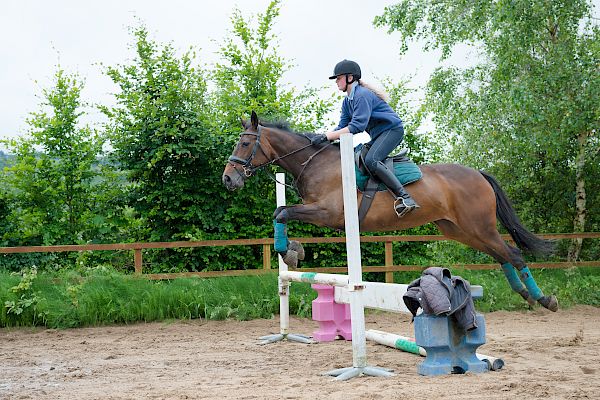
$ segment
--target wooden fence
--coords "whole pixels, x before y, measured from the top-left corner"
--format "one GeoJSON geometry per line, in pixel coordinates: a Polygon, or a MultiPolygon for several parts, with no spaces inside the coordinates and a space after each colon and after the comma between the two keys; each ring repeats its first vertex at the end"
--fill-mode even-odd
{"type": "MultiPolygon", "coordinates": [[[[135,243],[101,244],[42,246],[10,247],[0,247],[0,254],[30,253],[39,252],[106,251],[133,250],[135,273],[146,276],[151,279],[171,279],[187,276],[207,277],[257,275],[268,273],[272,271],[271,260],[272,256],[271,249],[275,240],[271,238],[257,239],[220,240],[135,243]],[[143,249],[187,248],[217,246],[251,246],[259,245],[263,248],[262,254],[263,264],[263,269],[173,273],[143,274],[143,249]]],[[[361,242],[366,243],[376,242],[384,243],[385,261],[384,266],[363,266],[363,272],[385,272],[387,282],[393,282],[393,272],[404,271],[422,270],[428,267],[421,265],[394,265],[393,249],[392,244],[396,242],[417,242],[450,240],[442,235],[408,235],[400,236],[389,235],[385,236],[361,236],[361,242]]],[[[529,268],[567,268],[575,266],[600,267],[600,261],[591,261],[567,262],[546,262],[529,264],[529,268]]],[[[553,239],[600,238],[600,232],[582,233],[544,234],[537,235],[546,239],[553,239]]],[[[345,237],[316,237],[312,238],[290,238],[304,244],[325,243],[345,243],[345,237]]],[[[307,268],[302,267],[301,271],[312,272],[317,271],[323,273],[347,273],[346,267],[329,267],[307,268]]],[[[479,270],[498,268],[498,263],[492,264],[454,264],[449,267],[479,270]]],[[[510,241],[510,235],[502,235],[505,240],[510,241]]]]}

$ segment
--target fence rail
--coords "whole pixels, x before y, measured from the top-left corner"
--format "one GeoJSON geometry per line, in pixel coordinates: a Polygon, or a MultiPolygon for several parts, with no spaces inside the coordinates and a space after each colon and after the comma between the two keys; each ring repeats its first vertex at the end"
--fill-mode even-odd
{"type": "MultiPolygon", "coordinates": [[[[135,273],[144,275],[151,279],[171,279],[187,276],[208,277],[254,275],[269,273],[271,269],[271,248],[274,242],[272,238],[254,239],[216,240],[133,243],[69,245],[9,247],[0,247],[0,254],[63,252],[134,250],[135,273]],[[248,246],[260,244],[263,248],[263,269],[195,272],[143,274],[143,249],[189,248],[219,246],[248,246]]],[[[386,282],[393,282],[393,272],[421,270],[428,267],[421,265],[394,265],[392,243],[397,242],[417,242],[450,240],[442,235],[386,235],[382,236],[361,236],[360,241],[364,243],[384,243],[385,259],[385,266],[363,266],[363,272],[386,272],[386,282]]],[[[528,264],[530,268],[566,268],[578,266],[600,267],[600,260],[572,262],[545,262],[528,264]]],[[[583,233],[567,233],[539,234],[538,236],[547,239],[593,239],[600,238],[600,232],[587,232],[583,233]]],[[[345,243],[345,237],[304,237],[302,238],[290,238],[304,244],[345,243]]],[[[499,266],[495,264],[454,264],[450,266],[476,270],[494,269],[499,266]]],[[[324,273],[346,273],[347,269],[343,267],[321,267],[317,268],[301,268],[307,272],[316,271],[324,273]]],[[[509,235],[501,235],[507,242],[512,240],[509,235]]]]}

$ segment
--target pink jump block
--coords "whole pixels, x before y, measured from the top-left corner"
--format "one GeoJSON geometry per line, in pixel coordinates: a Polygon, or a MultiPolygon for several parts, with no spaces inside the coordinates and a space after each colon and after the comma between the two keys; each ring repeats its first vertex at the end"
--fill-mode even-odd
{"type": "Polygon", "coordinates": [[[351,317],[349,304],[339,304],[335,302],[334,295],[335,286],[317,284],[310,285],[318,294],[317,298],[312,302],[312,313],[313,319],[319,323],[319,329],[313,332],[313,337],[315,341],[321,342],[334,341],[338,335],[347,340],[352,340],[351,317]]]}

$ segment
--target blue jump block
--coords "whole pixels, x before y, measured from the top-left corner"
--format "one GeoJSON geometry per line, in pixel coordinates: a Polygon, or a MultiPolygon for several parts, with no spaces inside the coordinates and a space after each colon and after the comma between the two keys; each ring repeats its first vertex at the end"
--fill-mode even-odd
{"type": "Polygon", "coordinates": [[[477,328],[469,332],[465,332],[457,327],[451,316],[435,316],[422,314],[415,317],[414,322],[416,344],[424,348],[427,353],[426,360],[417,366],[417,374],[430,376],[470,372],[479,373],[488,371],[488,364],[478,359],[476,355],[476,349],[485,343],[485,320],[483,315],[477,313],[476,318],[477,328]]]}

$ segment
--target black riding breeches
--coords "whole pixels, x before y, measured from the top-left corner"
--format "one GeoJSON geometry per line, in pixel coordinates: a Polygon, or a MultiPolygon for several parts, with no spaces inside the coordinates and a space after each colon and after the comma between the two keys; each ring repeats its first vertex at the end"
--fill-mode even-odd
{"type": "Polygon", "coordinates": [[[364,159],[366,167],[373,173],[376,169],[377,163],[383,160],[402,142],[404,134],[404,130],[402,126],[389,130],[380,134],[376,139],[371,142],[370,147],[364,159]]]}

